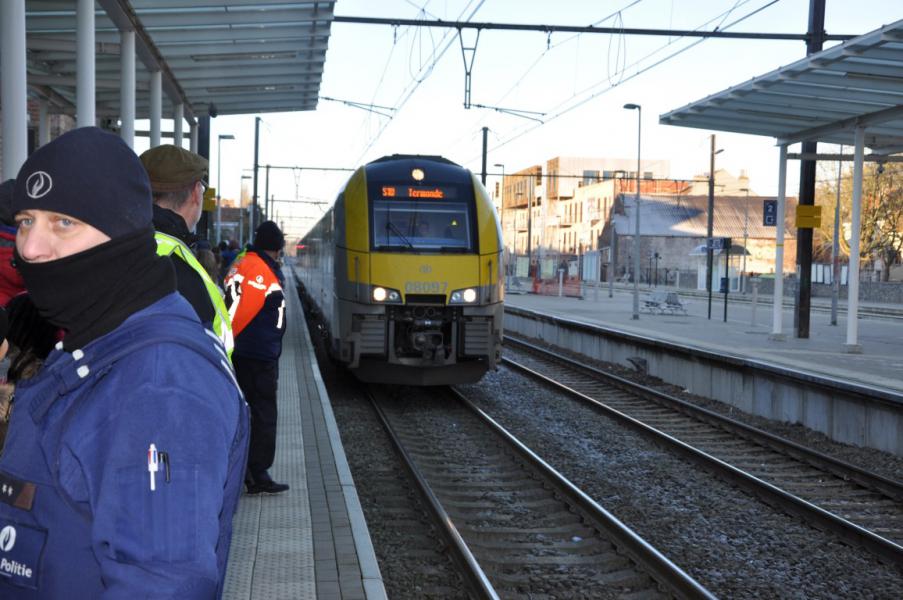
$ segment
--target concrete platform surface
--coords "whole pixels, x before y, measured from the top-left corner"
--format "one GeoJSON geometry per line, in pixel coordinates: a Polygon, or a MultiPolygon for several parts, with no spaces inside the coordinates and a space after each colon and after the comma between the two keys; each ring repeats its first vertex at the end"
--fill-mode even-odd
{"type": "Polygon", "coordinates": [[[307,599],[384,600],[386,596],[375,555],[326,392],[321,379],[290,269],[286,269],[286,312],[288,323],[279,367],[277,453],[271,474],[275,480],[291,485],[289,492],[273,496],[242,496],[233,522],[234,530],[223,598],[230,600],[300,600],[307,599]]]}
{"type": "MultiPolygon", "coordinates": [[[[633,320],[633,295],[629,291],[615,289],[613,297],[609,298],[607,289],[590,289],[586,291],[584,299],[528,294],[508,294],[505,299],[506,304],[574,320],[717,352],[724,355],[749,358],[811,373],[887,389],[896,392],[903,392],[903,320],[859,318],[859,344],[862,350],[861,354],[850,354],[845,346],[846,336],[846,315],[840,314],[837,326],[831,326],[829,313],[812,312],[810,323],[810,336],[807,340],[794,337],[793,314],[788,307],[783,312],[783,331],[787,338],[782,341],[771,340],[772,320],[772,303],[759,303],[755,308],[749,303],[728,303],[727,321],[723,322],[724,312],[723,296],[713,298],[711,321],[707,317],[707,298],[681,295],[681,301],[687,307],[688,316],[653,314],[641,311],[639,320],[633,320]]],[[[640,302],[650,294],[650,289],[640,289],[640,302]]]]}

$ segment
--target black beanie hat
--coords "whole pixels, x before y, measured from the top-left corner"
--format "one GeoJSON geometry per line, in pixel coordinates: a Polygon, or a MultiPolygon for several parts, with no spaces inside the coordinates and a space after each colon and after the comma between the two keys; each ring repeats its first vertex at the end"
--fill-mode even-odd
{"type": "Polygon", "coordinates": [[[71,216],[92,226],[114,239],[150,227],[152,222],[152,195],[147,173],[138,157],[121,138],[95,127],[83,127],[66,133],[40,148],[27,159],[17,175],[12,205],[13,215],[23,210],[34,209],[52,211],[71,216]]]}
{"type": "Polygon", "coordinates": [[[271,221],[264,221],[257,229],[255,234],[254,243],[255,248],[263,250],[274,251],[279,251],[285,246],[285,239],[283,234],[275,222],[271,221]]]}

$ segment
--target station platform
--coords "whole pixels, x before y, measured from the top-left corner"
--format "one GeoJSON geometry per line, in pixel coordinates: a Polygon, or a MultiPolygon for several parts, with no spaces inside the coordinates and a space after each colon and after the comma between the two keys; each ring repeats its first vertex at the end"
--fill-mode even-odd
{"type": "MultiPolygon", "coordinates": [[[[610,299],[607,287],[585,288],[583,299],[531,294],[509,294],[504,298],[507,305],[667,341],[731,356],[753,359],[809,373],[885,389],[895,393],[903,392],[903,319],[872,318],[860,316],[858,328],[862,354],[851,354],[846,351],[846,315],[840,312],[837,326],[831,326],[829,313],[813,310],[810,320],[810,336],[807,340],[794,337],[792,308],[785,306],[783,313],[783,341],[771,340],[772,306],[770,297],[754,306],[749,301],[733,303],[728,299],[728,319],[724,321],[723,295],[713,296],[711,320],[707,318],[708,304],[706,297],[684,294],[679,296],[689,315],[652,314],[641,311],[639,320],[633,320],[633,290],[616,288],[610,299]]],[[[642,286],[640,290],[640,306],[644,298],[657,290],[642,286]]],[[[674,291],[670,288],[659,288],[663,291],[674,291]]]]}
{"type": "Polygon", "coordinates": [[[291,270],[285,269],[287,280],[285,288],[287,326],[279,368],[277,452],[271,474],[275,480],[290,484],[289,492],[273,496],[242,496],[233,522],[234,529],[223,598],[230,600],[298,600],[305,599],[384,600],[386,596],[372,544],[327,395],[319,372],[291,270]]]}

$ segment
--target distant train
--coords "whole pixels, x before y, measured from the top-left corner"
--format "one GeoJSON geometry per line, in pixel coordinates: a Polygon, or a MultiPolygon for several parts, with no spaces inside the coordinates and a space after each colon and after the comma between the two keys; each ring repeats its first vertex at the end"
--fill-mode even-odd
{"type": "Polygon", "coordinates": [[[330,353],[364,382],[440,385],[476,382],[500,360],[504,295],[501,233],[493,204],[479,180],[468,170],[442,157],[392,154],[357,169],[344,186],[332,208],[298,244],[297,270],[305,303],[328,328],[330,353]]]}

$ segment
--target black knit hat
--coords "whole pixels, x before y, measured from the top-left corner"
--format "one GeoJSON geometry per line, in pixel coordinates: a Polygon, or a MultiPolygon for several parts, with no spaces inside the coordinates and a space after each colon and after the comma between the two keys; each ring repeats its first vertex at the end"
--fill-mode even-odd
{"type": "Polygon", "coordinates": [[[26,161],[17,175],[12,205],[13,214],[30,209],[53,211],[73,217],[94,227],[114,239],[152,226],[152,195],[147,173],[138,157],[121,138],[95,127],[83,127],[66,133],[34,152],[26,161]]]}
{"type": "Polygon", "coordinates": [[[255,248],[263,250],[274,251],[279,251],[284,247],[285,243],[284,235],[275,222],[271,221],[264,221],[257,229],[255,234],[254,243],[255,248]]]}

